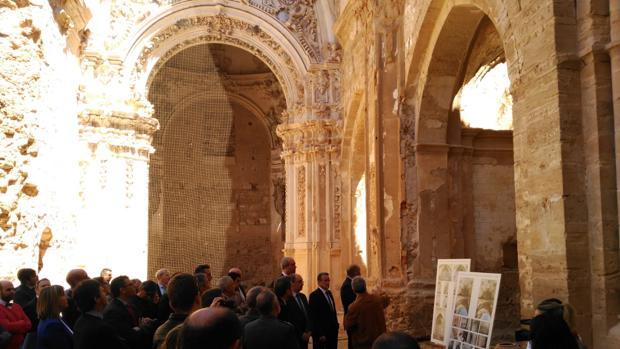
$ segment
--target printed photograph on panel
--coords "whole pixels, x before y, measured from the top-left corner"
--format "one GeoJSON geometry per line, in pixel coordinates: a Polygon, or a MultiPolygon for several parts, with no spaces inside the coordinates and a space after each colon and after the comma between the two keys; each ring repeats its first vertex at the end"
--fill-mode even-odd
{"type": "Polygon", "coordinates": [[[455,309],[454,313],[464,316],[468,316],[469,312],[469,307],[471,299],[474,278],[462,278],[457,290],[456,295],[455,309]]]}
{"type": "Polygon", "coordinates": [[[476,313],[475,317],[481,320],[490,321],[492,318],[492,313],[495,306],[495,297],[498,285],[498,282],[495,280],[485,279],[481,280],[480,289],[478,296],[476,313]]]}
{"type": "Polygon", "coordinates": [[[433,337],[439,340],[443,341],[444,339],[444,335],[445,325],[444,318],[443,314],[439,313],[435,316],[434,322],[433,337]]]}
{"type": "MultiPolygon", "coordinates": [[[[456,280],[459,272],[469,272],[471,260],[467,259],[438,259],[437,269],[435,293],[432,330],[431,333],[431,341],[437,344],[442,344],[447,345],[447,331],[452,321],[452,313],[450,309],[454,300],[454,296],[456,280]]],[[[458,327],[463,327],[459,322],[458,327]]]]}

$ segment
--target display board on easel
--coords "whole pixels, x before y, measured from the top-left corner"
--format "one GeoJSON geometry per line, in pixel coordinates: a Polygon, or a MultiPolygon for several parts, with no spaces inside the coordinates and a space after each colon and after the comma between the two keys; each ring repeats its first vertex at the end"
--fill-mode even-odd
{"type": "Polygon", "coordinates": [[[452,319],[447,337],[447,349],[488,349],[490,345],[501,278],[501,274],[459,272],[457,276],[456,289],[450,311],[452,319]]]}
{"type": "Polygon", "coordinates": [[[435,296],[435,300],[433,314],[433,320],[431,334],[431,342],[438,344],[447,344],[448,335],[452,322],[451,303],[454,299],[454,295],[458,272],[470,272],[471,259],[438,259],[437,270],[435,296]]]}

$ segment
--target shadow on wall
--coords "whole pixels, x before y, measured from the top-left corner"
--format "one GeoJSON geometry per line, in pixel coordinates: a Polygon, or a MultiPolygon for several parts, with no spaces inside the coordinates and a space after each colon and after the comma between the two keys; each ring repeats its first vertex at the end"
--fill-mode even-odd
{"type": "Polygon", "coordinates": [[[156,151],[151,160],[149,208],[149,273],[164,266],[174,271],[192,271],[195,264],[210,263],[214,279],[226,273],[231,266],[239,266],[244,272],[244,279],[248,284],[265,283],[274,275],[277,265],[267,262],[274,260],[274,250],[281,246],[272,246],[271,228],[273,199],[271,184],[271,148],[268,131],[252,112],[231,98],[230,74],[242,75],[256,70],[263,71],[262,63],[246,52],[229,46],[208,44],[191,47],[172,57],[156,75],[149,96],[155,107],[155,115],[163,126],[153,141],[156,151]]]}

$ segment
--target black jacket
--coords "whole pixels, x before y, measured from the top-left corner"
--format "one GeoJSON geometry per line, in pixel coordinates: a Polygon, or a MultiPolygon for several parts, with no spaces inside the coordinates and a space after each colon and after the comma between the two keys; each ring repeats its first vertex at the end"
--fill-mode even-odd
{"type": "MultiPolygon", "coordinates": [[[[313,338],[318,338],[322,336],[332,339],[338,335],[338,331],[339,325],[336,311],[331,307],[320,288],[318,288],[310,294],[309,305],[309,313],[312,326],[312,334],[313,338]]],[[[330,300],[334,302],[333,295],[330,300]]]]}
{"type": "Polygon", "coordinates": [[[125,340],[131,349],[140,349],[148,347],[153,331],[148,327],[144,327],[134,330],[135,322],[126,305],[121,302],[118,298],[114,298],[108,305],[104,311],[103,315],[104,321],[114,328],[120,337],[125,340]]]}
{"type": "Polygon", "coordinates": [[[351,283],[352,279],[348,277],[347,277],[342,284],[340,291],[341,299],[344,311],[344,314],[347,314],[349,305],[353,303],[356,299],[356,295],[352,289],[351,283]]]}
{"type": "Polygon", "coordinates": [[[260,318],[249,323],[245,326],[243,340],[243,349],[299,349],[299,345],[296,336],[294,327],[289,323],[281,321],[274,317],[267,317],[261,316],[260,318]]]}
{"type": "Polygon", "coordinates": [[[303,348],[307,347],[307,342],[303,340],[302,335],[306,332],[311,331],[311,326],[308,313],[309,309],[309,305],[306,296],[302,293],[298,293],[299,298],[302,304],[300,305],[294,296],[290,298],[289,303],[290,322],[294,325],[299,342],[301,347],[303,348]]]}
{"type": "Polygon", "coordinates": [[[113,348],[124,349],[128,349],[128,347],[124,341],[118,336],[114,328],[101,319],[91,314],[84,314],[79,317],[74,327],[74,333],[73,337],[74,343],[74,349],[108,349],[113,348]]]}
{"type": "Polygon", "coordinates": [[[30,302],[34,299],[36,298],[36,293],[34,289],[26,286],[24,285],[20,285],[15,289],[14,302],[18,304],[23,308],[30,302]]]}

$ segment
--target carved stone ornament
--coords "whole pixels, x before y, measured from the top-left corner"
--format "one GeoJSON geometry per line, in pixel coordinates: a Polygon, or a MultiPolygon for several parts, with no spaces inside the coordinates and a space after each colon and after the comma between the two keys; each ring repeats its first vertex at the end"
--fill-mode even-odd
{"type": "Polygon", "coordinates": [[[241,48],[249,52],[265,63],[275,75],[283,90],[290,108],[290,103],[293,99],[284,78],[284,73],[293,77],[296,91],[298,96],[303,96],[304,86],[296,68],[291,58],[284,50],[280,44],[258,26],[233,18],[220,15],[214,16],[200,16],[182,19],[160,32],[151,39],[149,44],[145,45],[136,62],[133,73],[133,81],[139,80],[138,76],[146,72],[148,62],[156,50],[166,42],[183,33],[197,27],[205,28],[209,34],[203,35],[186,40],[175,45],[161,56],[149,74],[146,86],[150,86],[153,78],[166,62],[176,54],[189,47],[201,44],[214,43],[223,43],[241,48]],[[241,39],[239,38],[249,36],[271,50],[278,58],[277,63],[261,49],[241,39]]]}
{"type": "Polygon", "coordinates": [[[244,2],[271,15],[286,26],[295,36],[311,59],[318,63],[322,59],[319,46],[317,18],[314,8],[315,0],[248,0],[244,2]]]}
{"type": "Polygon", "coordinates": [[[340,146],[340,126],[335,120],[313,120],[299,123],[285,124],[278,126],[277,133],[283,140],[283,150],[281,155],[284,160],[305,161],[308,156],[330,156],[339,152],[340,146]]]}
{"type": "Polygon", "coordinates": [[[305,166],[300,166],[297,170],[297,183],[298,221],[298,237],[305,237],[305,225],[306,197],[306,193],[305,166]]]}

